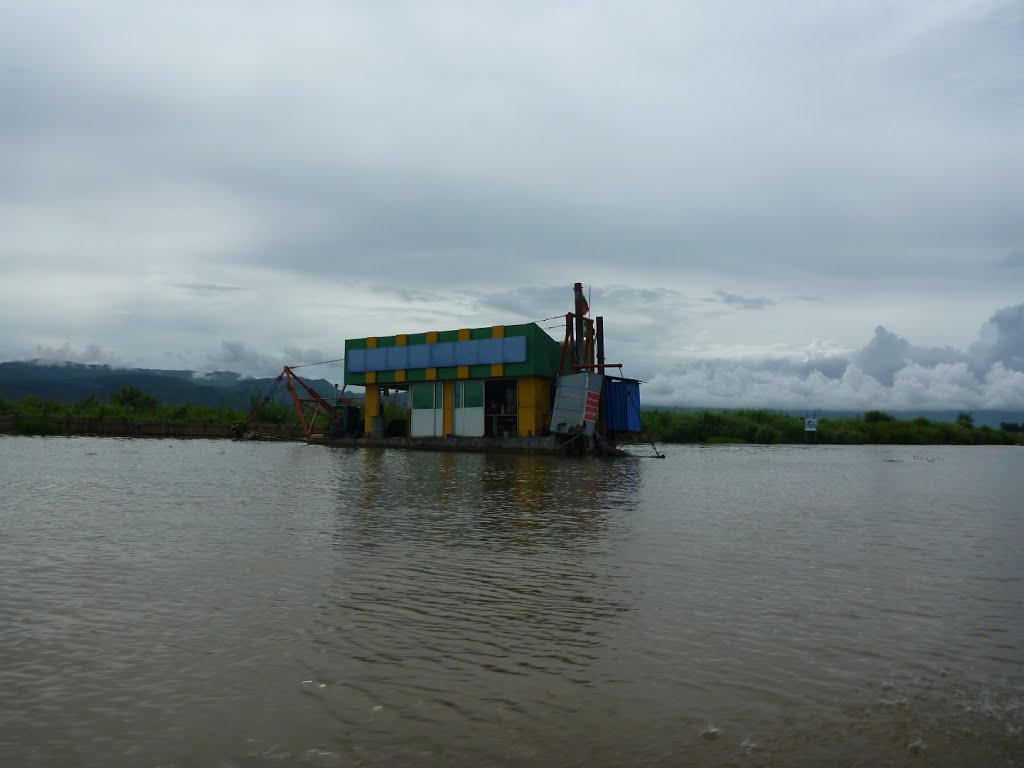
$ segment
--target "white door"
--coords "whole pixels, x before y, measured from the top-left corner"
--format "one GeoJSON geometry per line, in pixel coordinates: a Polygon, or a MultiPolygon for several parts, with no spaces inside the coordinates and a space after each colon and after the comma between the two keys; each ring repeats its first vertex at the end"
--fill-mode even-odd
{"type": "Polygon", "coordinates": [[[443,382],[412,383],[411,402],[411,418],[410,433],[412,437],[431,436],[444,436],[443,391],[443,382]]]}
{"type": "Polygon", "coordinates": [[[454,420],[454,431],[457,436],[483,436],[485,424],[484,405],[484,381],[460,381],[455,383],[454,420]]]}

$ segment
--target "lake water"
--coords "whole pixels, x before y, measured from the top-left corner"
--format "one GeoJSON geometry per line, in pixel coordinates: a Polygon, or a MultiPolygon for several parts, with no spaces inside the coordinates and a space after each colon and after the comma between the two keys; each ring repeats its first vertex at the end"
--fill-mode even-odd
{"type": "Polygon", "coordinates": [[[217,441],[5,437],[0,449],[0,766],[30,766],[714,766],[1024,765],[1024,449],[1003,447],[665,447],[668,459],[568,460],[545,457],[443,454],[217,441]]]}

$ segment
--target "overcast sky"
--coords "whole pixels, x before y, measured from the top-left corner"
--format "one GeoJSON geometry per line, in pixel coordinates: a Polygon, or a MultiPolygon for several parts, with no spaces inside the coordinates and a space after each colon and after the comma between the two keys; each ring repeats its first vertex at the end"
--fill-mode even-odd
{"type": "Polygon", "coordinates": [[[392,2],[179,0],[175,2],[0,2],[0,359],[50,359],[275,375],[283,364],[338,358],[348,337],[541,320],[569,311],[574,281],[589,286],[594,313],[605,315],[610,359],[647,383],[645,402],[731,407],[1024,409],[1024,3],[1020,0],[756,0],[616,2],[392,2]]]}

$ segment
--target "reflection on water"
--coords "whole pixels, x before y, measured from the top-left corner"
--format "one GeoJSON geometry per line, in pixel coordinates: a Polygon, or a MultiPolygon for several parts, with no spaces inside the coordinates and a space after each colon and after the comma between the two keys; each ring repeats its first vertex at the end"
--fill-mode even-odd
{"type": "Polygon", "coordinates": [[[33,766],[522,765],[1020,765],[1024,749],[1024,588],[1019,451],[997,448],[677,448],[666,461],[567,461],[538,456],[430,453],[214,442],[0,438],[5,505],[0,513],[0,764],[33,766]]]}
{"type": "Polygon", "coordinates": [[[622,513],[635,507],[639,478],[635,462],[589,462],[585,465],[567,465],[543,456],[515,456],[374,450],[353,451],[362,462],[361,484],[358,490],[360,505],[354,516],[348,508],[352,485],[347,466],[338,475],[339,523],[347,530],[350,521],[357,521],[361,532],[385,542],[412,537],[415,542],[427,539],[466,546],[502,546],[514,542],[522,545],[552,543],[559,538],[570,540],[601,537],[610,505],[622,513]]]}

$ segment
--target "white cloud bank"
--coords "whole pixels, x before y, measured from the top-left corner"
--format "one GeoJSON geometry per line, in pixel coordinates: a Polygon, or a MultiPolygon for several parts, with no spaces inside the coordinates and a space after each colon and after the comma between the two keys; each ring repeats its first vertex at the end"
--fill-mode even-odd
{"type": "Polygon", "coordinates": [[[1024,304],[999,310],[983,325],[978,340],[967,350],[915,347],[909,341],[879,326],[870,342],[849,357],[833,356],[799,362],[785,357],[754,360],[699,360],[680,364],[652,377],[642,393],[647,404],[682,405],[728,408],[753,407],[853,410],[881,409],[904,410],[1024,410],[1024,304]]]}

